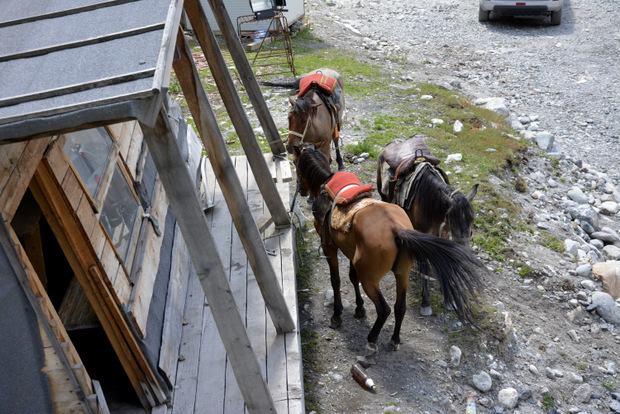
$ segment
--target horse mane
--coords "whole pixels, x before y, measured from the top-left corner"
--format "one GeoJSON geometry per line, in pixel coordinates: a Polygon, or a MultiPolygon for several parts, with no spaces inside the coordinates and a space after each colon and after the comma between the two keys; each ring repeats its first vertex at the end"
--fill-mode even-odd
{"type": "Polygon", "coordinates": [[[450,197],[450,193],[454,191],[453,187],[447,184],[431,171],[427,169],[422,174],[418,175],[418,181],[416,185],[416,196],[420,203],[421,211],[425,217],[434,217],[439,212],[443,212],[447,211],[453,207],[453,201],[450,197]],[[427,196],[430,194],[435,194],[438,196],[427,196]]]}
{"type": "Polygon", "coordinates": [[[450,217],[449,217],[452,227],[457,223],[462,223],[468,225],[473,222],[475,215],[473,207],[467,197],[458,190],[452,197],[452,207],[449,212],[450,217]]]}
{"type": "Polygon", "coordinates": [[[318,193],[322,185],[326,183],[333,174],[330,169],[328,161],[324,155],[314,143],[303,143],[296,163],[300,175],[306,182],[312,192],[318,193]]]}
{"type": "Polygon", "coordinates": [[[294,106],[293,104],[292,112],[299,114],[304,113],[309,113],[312,109],[312,105],[314,102],[313,93],[308,93],[300,97],[296,100],[294,106]]]}

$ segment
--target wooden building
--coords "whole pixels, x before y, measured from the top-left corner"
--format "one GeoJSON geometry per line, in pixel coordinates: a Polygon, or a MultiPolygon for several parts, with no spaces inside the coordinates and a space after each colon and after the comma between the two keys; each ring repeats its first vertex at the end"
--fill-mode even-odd
{"type": "Polygon", "coordinates": [[[294,271],[294,233],[286,208],[290,170],[281,141],[221,0],[209,1],[273,151],[261,153],[199,0],[7,0],[0,5],[0,260],[0,408],[1,413],[78,413],[139,412],[174,413],[303,412],[303,388],[294,271]],[[180,27],[183,9],[190,19],[247,156],[231,158],[228,153],[180,27]],[[174,67],[199,133],[186,126],[179,104],[170,100],[168,93],[170,74],[174,67]]]}

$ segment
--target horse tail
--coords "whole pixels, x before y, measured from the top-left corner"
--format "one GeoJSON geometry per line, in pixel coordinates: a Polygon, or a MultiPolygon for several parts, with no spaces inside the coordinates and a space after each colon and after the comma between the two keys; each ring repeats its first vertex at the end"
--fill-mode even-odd
{"type": "Polygon", "coordinates": [[[293,82],[278,82],[260,81],[259,83],[262,85],[266,86],[283,88],[290,89],[299,89],[300,79],[298,79],[293,82]]]}
{"type": "Polygon", "coordinates": [[[420,273],[435,276],[438,280],[446,303],[454,303],[457,315],[462,322],[467,321],[477,326],[473,321],[475,316],[471,298],[478,305],[478,294],[483,290],[482,281],[479,271],[488,272],[484,264],[476,257],[465,250],[455,242],[413,230],[402,230],[396,235],[395,240],[400,252],[405,252],[413,262],[420,273]]]}

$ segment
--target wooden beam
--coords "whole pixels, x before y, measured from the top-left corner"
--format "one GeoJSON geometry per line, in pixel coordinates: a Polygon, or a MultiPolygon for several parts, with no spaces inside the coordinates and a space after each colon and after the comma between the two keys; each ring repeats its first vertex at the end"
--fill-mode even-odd
{"type": "Polygon", "coordinates": [[[260,232],[250,210],[233,164],[218,126],[217,120],[209,102],[193,60],[190,50],[185,41],[183,34],[179,29],[177,40],[179,59],[173,63],[176,74],[193,117],[199,130],[199,134],[206,148],[218,181],[234,222],[237,231],[241,238],[252,269],[255,274],[271,317],[278,333],[292,332],[296,327],[283,296],[276,273],[271,265],[262,240],[260,232]]]}
{"type": "Polygon", "coordinates": [[[274,121],[265,102],[261,91],[245,52],[222,0],[209,0],[209,3],[222,35],[234,61],[242,82],[244,86],[274,155],[281,155],[286,156],[286,152],[285,148],[274,121]]]}
{"type": "Polygon", "coordinates": [[[232,368],[249,411],[256,413],[276,413],[275,406],[246,332],[244,322],[241,318],[214,240],[209,229],[206,217],[200,206],[193,180],[188,171],[173,133],[171,132],[167,114],[163,107],[153,129],[142,124],[144,136],[156,167],[169,198],[170,203],[187,246],[198,277],[212,313],[223,343],[229,356],[232,368]]]}
{"type": "Polygon", "coordinates": [[[236,130],[251,167],[253,173],[268,209],[275,222],[278,226],[290,224],[290,219],[278,192],[251,125],[247,117],[231,76],[201,4],[199,0],[187,0],[184,4],[185,10],[209,65],[220,94],[233,124],[236,130]]]}

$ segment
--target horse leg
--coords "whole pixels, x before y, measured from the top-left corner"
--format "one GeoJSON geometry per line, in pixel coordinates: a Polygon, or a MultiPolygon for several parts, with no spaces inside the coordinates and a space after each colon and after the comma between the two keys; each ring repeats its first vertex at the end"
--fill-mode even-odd
{"type": "Polygon", "coordinates": [[[329,327],[335,329],[340,327],[342,322],[341,317],[343,310],[340,287],[340,280],[338,262],[338,252],[337,248],[331,248],[328,246],[323,246],[323,250],[327,259],[330,271],[330,278],[333,291],[334,307],[334,312],[330,320],[329,327]]]}
{"type": "Polygon", "coordinates": [[[428,280],[423,275],[422,282],[422,301],[420,309],[420,314],[423,316],[432,316],[432,308],[430,302],[430,294],[428,284],[428,280]]]}
{"type": "Polygon", "coordinates": [[[375,306],[377,314],[377,318],[367,337],[367,351],[374,351],[376,354],[377,347],[376,343],[380,332],[387,319],[391,312],[390,308],[382,294],[380,289],[379,280],[374,281],[367,278],[362,278],[362,286],[366,294],[373,302],[375,306]]]}
{"type": "Polygon", "coordinates": [[[355,318],[361,319],[365,317],[366,313],[364,306],[364,301],[360,293],[359,280],[357,273],[352,263],[350,262],[349,274],[349,278],[354,287],[356,300],[355,318]]]}
{"type": "Polygon", "coordinates": [[[336,156],[336,161],[338,165],[338,171],[342,171],[346,170],[340,151],[339,144],[339,138],[334,136],[333,140],[335,148],[336,156]]]}
{"type": "Polygon", "coordinates": [[[393,334],[389,346],[391,350],[398,350],[400,342],[400,332],[405,313],[406,313],[406,297],[408,285],[408,272],[405,271],[396,275],[397,293],[396,301],[394,306],[395,318],[395,325],[393,334]]]}

